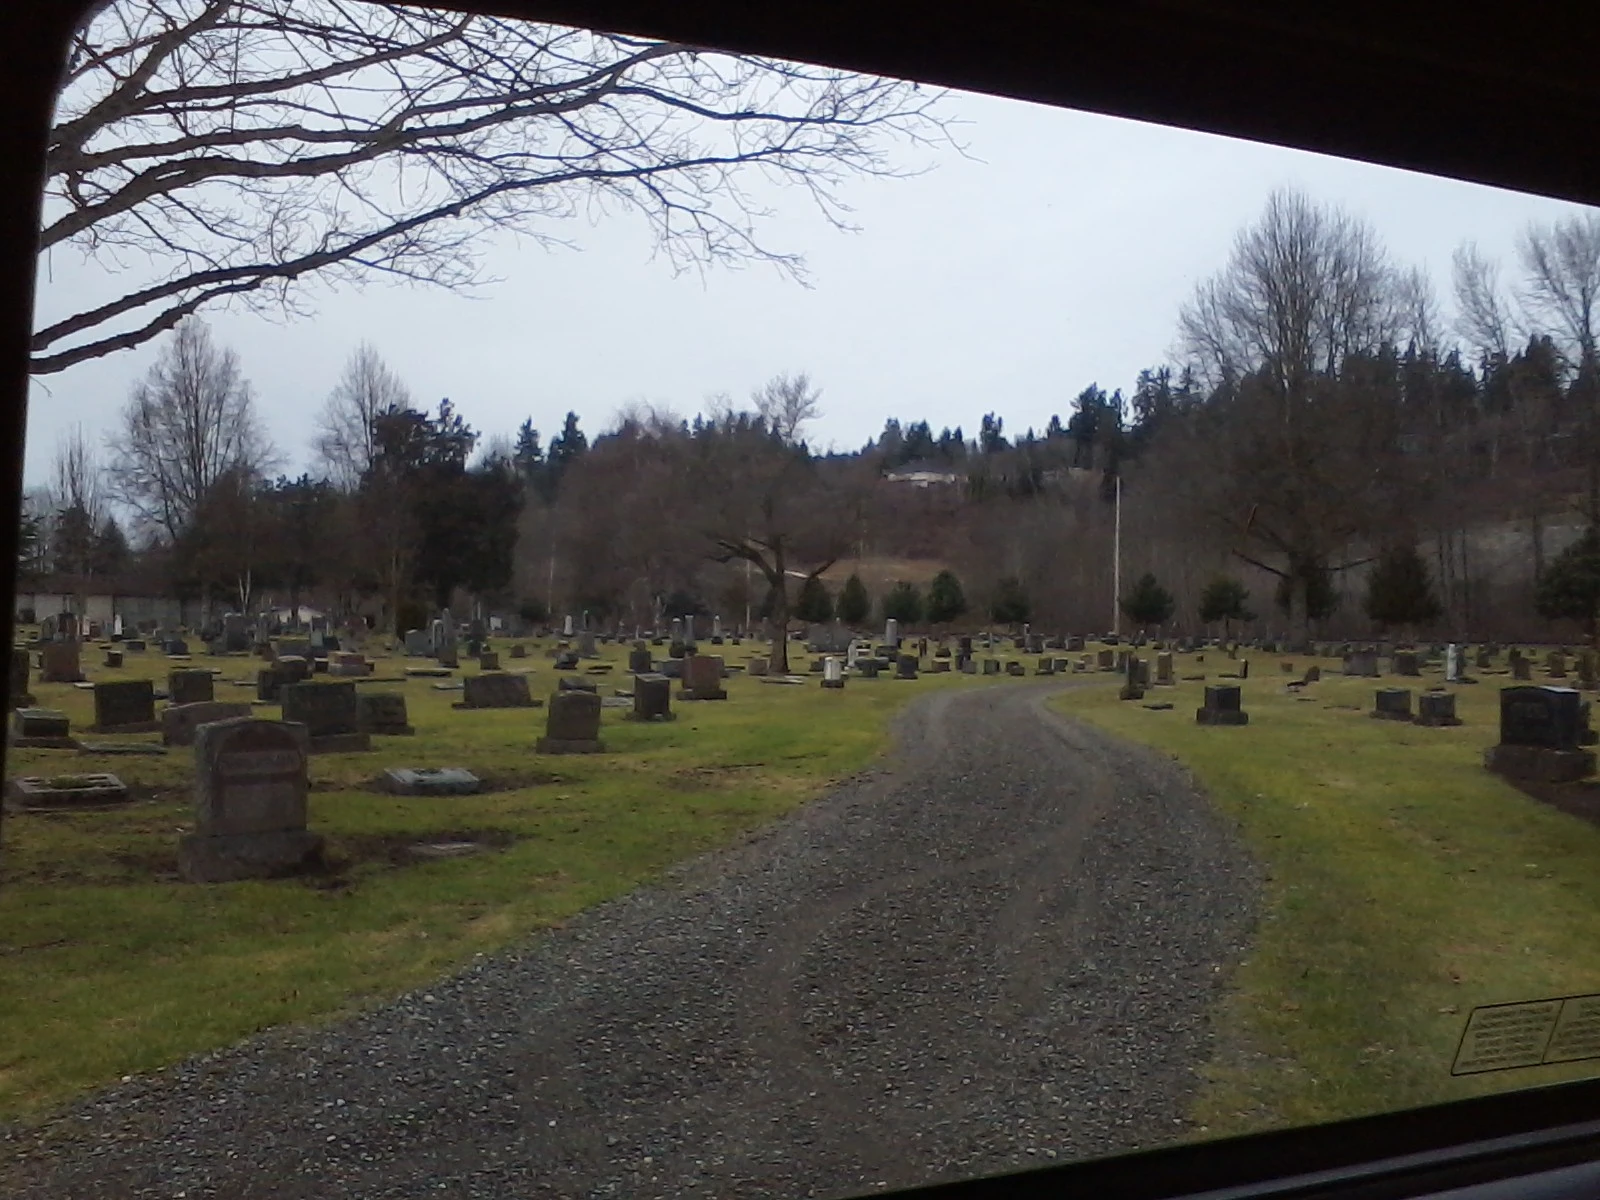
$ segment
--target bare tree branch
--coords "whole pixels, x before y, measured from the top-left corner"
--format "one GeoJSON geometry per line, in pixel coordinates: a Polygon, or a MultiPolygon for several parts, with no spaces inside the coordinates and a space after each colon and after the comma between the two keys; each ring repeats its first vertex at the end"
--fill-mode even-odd
{"type": "Polygon", "coordinates": [[[206,306],[241,304],[259,310],[298,311],[308,276],[357,285],[384,276],[460,289],[481,285],[485,234],[509,231],[555,246],[559,224],[616,206],[643,217],[673,269],[762,260],[803,280],[801,259],[767,244],[757,231],[767,212],[748,185],[797,184],[835,225],[847,228],[840,186],[852,176],[908,174],[887,156],[893,141],[925,146],[947,138],[935,92],[837,71],[561,27],[336,0],[112,0],[99,8],[77,38],[49,149],[43,249],[68,245],[129,279],[121,297],[54,321],[34,335],[32,369],[39,375],[150,340],[206,306]]]}

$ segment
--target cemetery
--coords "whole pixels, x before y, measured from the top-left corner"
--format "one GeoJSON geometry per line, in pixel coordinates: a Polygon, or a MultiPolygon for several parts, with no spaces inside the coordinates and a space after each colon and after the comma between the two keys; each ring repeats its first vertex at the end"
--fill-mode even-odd
{"type": "MultiPolygon", "coordinates": [[[[1558,809],[1585,803],[1544,794],[1593,787],[1587,696],[1561,676],[1520,689],[1533,693],[1501,745],[1502,690],[1518,683],[1505,654],[1475,658],[1479,688],[1446,682],[1447,662],[1424,654],[1281,658],[1283,670],[1249,675],[1250,647],[1112,645],[1075,639],[1083,658],[1041,658],[1038,674],[1010,655],[1029,651],[1026,638],[981,640],[981,675],[970,652],[939,639],[875,653],[870,642],[791,651],[791,677],[771,676],[765,645],[657,658],[623,638],[588,641],[588,668],[606,675],[561,670],[559,634],[521,638],[521,661],[485,638],[476,656],[410,656],[369,646],[359,674],[331,671],[331,654],[290,640],[264,669],[248,655],[195,653],[176,666],[156,648],[128,652],[116,668],[81,653],[88,681],[42,679],[35,654],[13,725],[1,893],[16,945],[40,945],[13,1022],[31,1049],[0,1086],[0,1112],[32,1112],[118,1073],[140,1071],[248,1033],[261,1019],[291,1023],[342,1009],[352,995],[395,993],[628,888],[685,856],[724,843],[819,794],[887,748],[889,718],[909,703],[942,688],[1057,687],[1060,711],[1180,756],[1267,862],[1293,865],[1316,893],[1266,939],[1245,971],[1237,1020],[1273,1035],[1246,1007],[1321,1006],[1326,1022],[1294,1022],[1295,1038],[1393,1037],[1385,1017],[1362,1006],[1360,977],[1342,967],[1308,996],[1296,973],[1316,968],[1316,945],[1396,976],[1429,1000],[1439,1021],[1412,1021],[1394,1053],[1417,1056],[1450,1032],[1439,1012],[1461,986],[1453,978],[1484,970],[1504,908],[1536,906],[1554,888],[1591,888],[1585,864],[1600,861],[1600,831],[1558,809]],[[206,906],[185,950],[158,970],[134,956],[110,966],[74,931],[100,928],[107,903],[141,915],[125,918],[131,940],[145,922],[170,926],[206,906]],[[159,1044],[106,1017],[107,992],[139,1004],[179,1005],[170,1036],[159,1044]],[[1448,918],[1463,932],[1422,974],[1406,959],[1419,922],[1448,918]],[[220,1026],[177,998],[205,990],[235,1016],[220,1026]],[[65,995],[65,1025],[27,996],[65,995]],[[94,1045],[93,1056],[67,1054],[61,1037],[94,1045]]],[[[1251,1096],[1273,1092],[1259,1071],[1227,1085],[1251,1096]]],[[[1548,969],[1555,948],[1534,949],[1526,970],[1548,969]]],[[[1312,891],[1280,876],[1280,901],[1312,891]]]]}

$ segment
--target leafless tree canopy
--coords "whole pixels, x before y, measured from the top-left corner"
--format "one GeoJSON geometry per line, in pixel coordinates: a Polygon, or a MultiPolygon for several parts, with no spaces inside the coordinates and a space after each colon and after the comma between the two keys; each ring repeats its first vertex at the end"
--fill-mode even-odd
{"type": "Polygon", "coordinates": [[[1512,330],[1512,318],[1500,286],[1498,264],[1484,257],[1473,242],[1457,247],[1453,260],[1453,280],[1457,311],[1457,331],[1480,357],[1496,356],[1503,358],[1509,355],[1512,330]]]}
{"type": "Polygon", "coordinates": [[[773,431],[786,443],[793,444],[799,440],[802,427],[821,415],[820,390],[813,388],[807,373],[802,371],[792,376],[785,373],[776,376],[754,393],[752,398],[756,411],[763,419],[768,429],[773,431]]]}
{"type": "Polygon", "coordinates": [[[79,511],[86,517],[91,528],[98,529],[108,515],[103,473],[96,450],[81,424],[76,424],[59,440],[53,461],[50,490],[52,507],[57,511],[72,509],[79,511]]]}
{"type": "Polygon", "coordinates": [[[275,465],[274,453],[258,421],[249,385],[242,376],[235,352],[215,346],[204,323],[195,318],[181,323],[144,380],[135,386],[123,416],[123,426],[111,440],[113,495],[145,525],[167,540],[174,540],[188,527],[208,491],[227,474],[257,476],[275,465]]]}
{"type": "Polygon", "coordinates": [[[346,490],[353,490],[370,466],[376,450],[373,420],[378,414],[394,409],[411,407],[411,393],[370,344],[363,344],[351,355],[320,416],[314,447],[319,467],[328,479],[346,490]]]}
{"type": "Polygon", "coordinates": [[[799,273],[800,259],[760,239],[761,204],[746,187],[749,176],[801,186],[837,224],[847,212],[837,189],[852,174],[896,174],[885,153],[891,139],[920,141],[940,132],[934,91],[843,72],[568,28],[339,0],[109,0],[77,38],[48,152],[44,252],[70,245],[115,271],[143,264],[143,279],[117,298],[57,321],[35,333],[33,370],[42,374],[149,340],[206,304],[236,301],[263,308],[295,309],[306,302],[296,285],[312,274],[337,285],[386,276],[459,288],[482,282],[480,235],[505,228],[551,243],[561,222],[625,208],[647,220],[661,252],[677,267],[758,259],[799,273]]]}
{"type": "Polygon", "coordinates": [[[1524,272],[1522,301],[1534,325],[1554,331],[1569,370],[1577,370],[1580,364],[1595,363],[1597,309],[1600,305],[1600,215],[1589,213],[1545,226],[1529,226],[1517,247],[1524,272]]]}
{"type": "Polygon", "coordinates": [[[1405,331],[1406,313],[1395,288],[1395,274],[1370,227],[1347,214],[1325,208],[1297,191],[1278,191],[1271,196],[1261,219],[1240,232],[1228,263],[1218,275],[1202,283],[1180,313],[1180,336],[1198,373],[1213,384],[1237,380],[1250,371],[1267,368],[1291,391],[1312,374],[1331,374],[1347,354],[1369,351],[1405,331]]]}

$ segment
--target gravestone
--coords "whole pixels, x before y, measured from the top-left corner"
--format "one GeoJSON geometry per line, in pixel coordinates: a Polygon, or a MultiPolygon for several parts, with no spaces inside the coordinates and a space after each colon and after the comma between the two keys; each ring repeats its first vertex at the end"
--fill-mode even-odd
{"type": "Polygon", "coordinates": [[[1558,651],[1551,651],[1547,657],[1547,673],[1550,678],[1565,678],[1567,674],[1565,655],[1558,651]]]}
{"type": "Polygon", "coordinates": [[[874,657],[865,657],[858,659],[856,666],[858,673],[862,678],[877,679],[882,669],[882,662],[874,657]]]}
{"type": "Polygon", "coordinates": [[[85,680],[81,669],[80,642],[47,642],[40,649],[40,683],[75,683],[85,680]]]}
{"type": "Polygon", "coordinates": [[[578,653],[580,658],[587,659],[594,659],[599,657],[594,632],[585,631],[580,635],[578,653]]]}
{"type": "Polygon", "coordinates": [[[500,670],[499,653],[486,651],[478,654],[480,671],[487,672],[496,672],[500,670]]]}
{"type": "Polygon", "coordinates": [[[690,701],[711,700],[727,700],[727,692],[722,688],[723,660],[720,656],[702,655],[688,655],[683,661],[683,686],[678,699],[690,701]]]}
{"type": "Polygon", "coordinates": [[[976,660],[969,656],[959,660],[957,669],[962,673],[973,675],[977,673],[978,669],[976,660]]]}
{"type": "Polygon", "coordinates": [[[373,667],[363,654],[351,651],[329,651],[327,674],[339,677],[366,677],[372,673],[373,667]]]}
{"type": "Polygon", "coordinates": [[[35,699],[29,691],[30,656],[26,648],[14,646],[11,658],[11,667],[8,688],[8,709],[31,706],[35,699]]]}
{"type": "Polygon", "coordinates": [[[644,721],[670,720],[675,718],[670,705],[671,695],[671,680],[664,675],[652,672],[635,674],[631,719],[644,721]]]}
{"type": "Polygon", "coordinates": [[[1053,658],[1049,657],[1040,657],[1036,665],[1036,675],[1043,676],[1053,676],[1056,672],[1056,664],[1053,658]]]}
{"type": "Polygon", "coordinates": [[[257,673],[257,700],[268,703],[280,703],[284,689],[305,679],[308,673],[305,659],[278,659],[269,667],[259,669],[257,673]]]}
{"type": "MultiPolygon", "coordinates": [[[[746,665],[746,673],[753,677],[760,677],[768,675],[769,669],[769,660],[765,658],[756,658],[748,661],[746,665]]],[[[678,665],[681,678],[681,664],[667,664],[671,665],[678,665]]],[[[665,664],[661,673],[665,674],[665,664]]]]}
{"type": "Polygon", "coordinates": [[[147,680],[95,683],[93,690],[95,719],[91,732],[103,733],[112,732],[153,732],[161,728],[155,717],[153,683],[147,680]]]}
{"type": "Polygon", "coordinates": [[[828,656],[824,661],[823,678],[821,682],[822,687],[832,689],[843,689],[845,685],[845,677],[841,661],[837,656],[828,656]]]}
{"type": "Polygon", "coordinates": [[[173,670],[168,673],[168,694],[170,705],[180,705],[207,702],[214,700],[214,677],[209,670],[173,670]]]}
{"type": "Polygon", "coordinates": [[[1380,674],[1378,654],[1373,651],[1354,651],[1344,656],[1343,665],[1343,674],[1349,676],[1377,678],[1380,674]]]}
{"type": "Polygon", "coordinates": [[[1595,772],[1595,752],[1581,748],[1586,732],[1580,693],[1576,689],[1548,686],[1513,687],[1501,688],[1500,743],[1485,752],[1484,765],[1488,770],[1519,780],[1548,783],[1573,782],[1595,772]]]}
{"type": "Polygon", "coordinates": [[[1413,717],[1411,706],[1412,693],[1409,689],[1397,688],[1382,688],[1375,692],[1375,705],[1368,715],[1378,719],[1394,720],[1410,722],[1413,717]]]}
{"type": "Polygon", "coordinates": [[[1460,648],[1453,642],[1446,646],[1445,660],[1446,681],[1450,683],[1458,683],[1462,681],[1463,655],[1460,648]]]}
{"type": "Polygon", "coordinates": [[[1025,667],[1020,661],[1014,660],[1007,660],[1005,667],[1008,676],[1017,677],[1022,677],[1026,675],[1025,667]]]}
{"type": "Polygon", "coordinates": [[[915,655],[907,654],[900,654],[897,659],[897,665],[896,678],[904,680],[918,678],[919,660],[915,655]]]}
{"type": "Polygon", "coordinates": [[[574,617],[570,614],[565,614],[563,622],[562,636],[569,638],[574,635],[574,617]]]}
{"type": "Polygon", "coordinates": [[[415,728],[409,724],[406,697],[401,692],[358,693],[358,723],[363,732],[383,736],[409,736],[415,734],[415,728]]]}
{"type": "Polygon", "coordinates": [[[13,713],[14,743],[20,745],[26,740],[41,739],[51,741],[70,740],[70,721],[66,714],[56,710],[34,707],[17,708],[13,713]]]}
{"type": "Polygon", "coordinates": [[[459,707],[469,709],[508,708],[535,707],[526,676],[499,672],[493,672],[467,677],[463,680],[464,688],[463,701],[459,707]]]}
{"type": "Polygon", "coordinates": [[[427,632],[422,630],[410,630],[405,633],[404,640],[404,654],[409,657],[425,657],[430,653],[429,636],[427,632]]]}
{"type": "Polygon", "coordinates": [[[1428,691],[1421,694],[1418,699],[1418,713],[1414,723],[1420,726],[1433,727],[1458,726],[1462,723],[1456,714],[1456,697],[1454,693],[1428,691]]]}
{"type": "Polygon", "coordinates": [[[445,796],[474,794],[481,790],[482,782],[475,774],[463,768],[391,768],[386,770],[381,778],[382,785],[389,794],[412,796],[445,796]]]}
{"type": "Polygon", "coordinates": [[[1003,670],[1003,666],[1000,660],[992,658],[985,658],[982,662],[982,674],[986,676],[991,675],[1000,675],[1003,670]]]}
{"type": "Polygon", "coordinates": [[[355,684],[347,682],[297,682],[283,687],[280,692],[285,722],[305,725],[308,736],[308,751],[313,754],[364,751],[371,749],[370,736],[360,729],[358,697],[355,684]]]}
{"type": "Polygon", "coordinates": [[[193,745],[196,727],[220,721],[250,717],[251,709],[247,703],[204,701],[180,704],[170,704],[161,712],[160,719],[163,745],[193,745]]]}
{"type": "Polygon", "coordinates": [[[1203,706],[1196,711],[1196,723],[1206,725],[1244,725],[1248,723],[1248,714],[1241,710],[1242,690],[1238,685],[1206,685],[1203,706]]]}
{"type": "Polygon", "coordinates": [[[549,698],[546,735],[536,743],[536,752],[551,754],[602,752],[604,747],[599,737],[602,703],[597,693],[583,691],[558,691],[549,698]]]}
{"type": "Polygon", "coordinates": [[[1518,681],[1531,681],[1531,662],[1517,650],[1513,650],[1508,658],[1510,664],[1513,678],[1518,681]]]}
{"type": "Polygon", "coordinates": [[[1574,664],[1579,683],[1579,687],[1584,690],[1594,690],[1597,683],[1597,676],[1596,653],[1591,649],[1584,649],[1576,655],[1574,664]]]}
{"type": "Polygon", "coordinates": [[[1102,649],[1097,652],[1097,666],[1100,671],[1111,671],[1115,669],[1115,652],[1110,649],[1102,649]]]}
{"type": "Polygon", "coordinates": [[[1119,699],[1125,701],[1134,701],[1141,700],[1144,695],[1144,688],[1141,682],[1139,666],[1141,661],[1130,654],[1124,660],[1124,671],[1125,679],[1124,684],[1119,693],[1119,699]]]}
{"type": "Polygon", "coordinates": [[[885,624],[884,644],[897,650],[899,642],[899,628],[898,621],[893,618],[888,618],[885,624]]]}
{"type": "Polygon", "coordinates": [[[198,725],[195,730],[196,798],[196,832],[179,839],[179,870],[189,882],[219,882],[279,876],[317,869],[322,861],[323,838],[306,830],[308,730],[294,723],[242,718],[198,725]]]}
{"type": "Polygon", "coordinates": [[[294,637],[280,637],[273,642],[277,658],[296,657],[308,659],[312,657],[312,644],[310,638],[294,637]]]}
{"type": "Polygon", "coordinates": [[[1488,670],[1492,668],[1493,664],[1493,657],[1487,646],[1480,646],[1477,650],[1475,658],[1476,667],[1480,670],[1488,670]]]}
{"type": "Polygon", "coordinates": [[[439,639],[435,647],[435,659],[441,667],[459,668],[458,633],[455,620],[448,609],[444,609],[438,622],[440,630],[439,639]]]}
{"type": "Polygon", "coordinates": [[[1164,651],[1157,654],[1156,659],[1156,671],[1155,686],[1175,686],[1174,671],[1174,661],[1172,652],[1164,651]]]}
{"type": "Polygon", "coordinates": [[[636,674],[650,674],[654,672],[654,664],[649,648],[637,646],[630,650],[629,659],[629,672],[636,674]]]}
{"type": "Polygon", "coordinates": [[[1415,651],[1395,651],[1391,657],[1391,672],[1398,676],[1416,677],[1421,675],[1419,656],[1415,651]]]}
{"type": "Polygon", "coordinates": [[[1313,664],[1306,669],[1302,680],[1302,684],[1307,684],[1319,682],[1321,678],[1321,670],[1319,665],[1313,664]]]}
{"type": "Polygon", "coordinates": [[[527,649],[525,645],[521,643],[514,643],[510,649],[510,657],[513,659],[523,659],[527,657],[527,649]]]}
{"type": "Polygon", "coordinates": [[[120,669],[124,663],[124,653],[119,649],[107,649],[105,653],[104,665],[109,669],[120,669]]]}

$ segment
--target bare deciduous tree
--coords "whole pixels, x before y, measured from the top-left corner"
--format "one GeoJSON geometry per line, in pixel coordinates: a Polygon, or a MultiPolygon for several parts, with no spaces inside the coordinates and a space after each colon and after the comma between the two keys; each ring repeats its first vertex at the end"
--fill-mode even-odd
{"type": "Polygon", "coordinates": [[[753,403],[769,429],[776,433],[786,444],[793,444],[798,441],[801,428],[821,415],[820,390],[812,387],[808,374],[803,371],[791,376],[786,373],[779,374],[753,393],[753,403]]]}
{"type": "Polygon", "coordinates": [[[1348,214],[1321,206],[1297,191],[1273,192],[1261,218],[1238,235],[1228,263],[1218,275],[1202,283],[1180,313],[1180,335],[1197,374],[1213,384],[1236,381],[1250,371],[1269,370],[1288,395],[1301,387],[1310,375],[1332,373],[1347,354],[1372,350],[1393,337],[1403,323],[1393,272],[1372,228],[1348,214]]]}
{"type": "Polygon", "coordinates": [[[351,355],[320,416],[314,447],[318,465],[327,478],[346,491],[354,491],[371,465],[376,451],[373,419],[385,411],[411,407],[412,397],[405,385],[383,361],[371,344],[363,344],[351,355]]]}
{"type": "Polygon", "coordinates": [[[1466,243],[1456,249],[1453,258],[1453,280],[1457,311],[1456,326],[1458,332],[1481,358],[1509,358],[1512,327],[1512,316],[1500,285],[1498,265],[1483,256],[1474,243],[1466,243]]]}
{"type": "Polygon", "coordinates": [[[848,176],[900,174],[884,153],[891,139],[923,142],[942,132],[935,91],[839,71],[563,27],[406,7],[322,0],[112,0],[99,6],[74,44],[47,155],[47,197],[41,252],[70,245],[113,270],[142,257],[152,269],[115,299],[72,314],[35,332],[32,368],[40,374],[147,341],[206,305],[234,302],[293,310],[307,303],[296,285],[308,276],[355,283],[382,276],[461,288],[481,282],[482,234],[508,229],[550,245],[560,222],[616,206],[644,217],[661,251],[678,267],[757,259],[798,274],[801,262],[757,236],[764,205],[745,187],[746,177],[799,185],[836,224],[845,223],[838,188],[848,176]]]}
{"type": "Polygon", "coordinates": [[[1530,224],[1519,241],[1518,252],[1524,271],[1522,302],[1531,320],[1554,336],[1570,371],[1577,372],[1582,365],[1596,363],[1597,311],[1600,307],[1600,215],[1590,213],[1543,226],[1530,224]]]}
{"type": "Polygon", "coordinates": [[[107,514],[103,472],[96,452],[80,422],[59,439],[52,464],[51,485],[52,506],[57,510],[75,509],[83,513],[94,529],[99,529],[107,514]]]}
{"type": "Polygon", "coordinates": [[[257,477],[276,464],[274,452],[256,417],[251,391],[233,351],[215,346],[207,327],[196,318],[181,323],[142,382],[137,384],[123,413],[122,428],[110,443],[112,495],[168,541],[176,541],[188,527],[206,496],[225,474],[257,477]]]}
{"type": "Polygon", "coordinates": [[[1371,412],[1359,385],[1345,386],[1338,377],[1346,364],[1425,328],[1427,294],[1416,281],[1404,287],[1369,225],[1293,192],[1273,193],[1260,220],[1240,233],[1227,266],[1200,287],[1180,315],[1180,333],[1197,369],[1221,387],[1223,399],[1190,425],[1196,452],[1209,453],[1213,476],[1192,501],[1232,543],[1235,554],[1285,581],[1291,630],[1298,640],[1307,637],[1309,590],[1332,565],[1329,559],[1366,526],[1382,489],[1373,456],[1385,449],[1384,432],[1367,428],[1371,412]]]}

